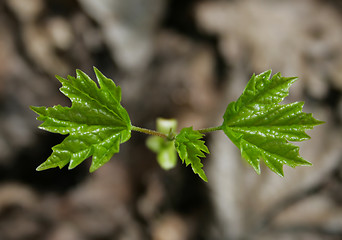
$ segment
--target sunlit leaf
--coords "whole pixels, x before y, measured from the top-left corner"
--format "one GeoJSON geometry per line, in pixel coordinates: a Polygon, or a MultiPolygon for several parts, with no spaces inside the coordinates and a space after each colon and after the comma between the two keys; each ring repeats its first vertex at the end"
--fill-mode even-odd
{"type": "Polygon", "coordinates": [[[251,78],[242,94],[237,101],[229,104],[224,115],[224,121],[222,125],[222,129],[225,133],[240,150],[242,155],[258,174],[260,173],[260,159],[262,159],[269,168],[280,176],[283,176],[283,164],[293,167],[312,164],[305,160],[299,155],[299,148],[288,141],[302,141],[310,138],[304,131],[310,129],[317,125],[324,122],[312,118],[312,114],[302,112],[304,102],[298,102],[287,104],[278,104],[288,95],[290,86],[296,81],[296,78],[290,78],[282,77],[279,72],[271,78],[271,71],[269,70],[251,78]]]}
{"type": "Polygon", "coordinates": [[[119,151],[119,145],[129,139],[131,135],[131,122],[126,110],[120,105],[121,97],[121,89],[112,80],[107,78],[98,70],[94,67],[99,86],[83,72],[77,69],[77,78],[70,76],[66,79],[56,76],[62,84],[60,91],[70,99],[72,103],[72,107],[63,107],[59,105],[52,107],[31,107],[32,110],[39,114],[38,120],[43,121],[39,128],[55,133],[64,134],[69,134],[63,142],[53,147],[53,152],[49,158],[36,169],[43,170],[56,167],[62,168],[69,163],[69,169],[74,168],[87,158],[92,156],[92,163],[89,171],[94,171],[110,160],[113,155],[119,151]]]}

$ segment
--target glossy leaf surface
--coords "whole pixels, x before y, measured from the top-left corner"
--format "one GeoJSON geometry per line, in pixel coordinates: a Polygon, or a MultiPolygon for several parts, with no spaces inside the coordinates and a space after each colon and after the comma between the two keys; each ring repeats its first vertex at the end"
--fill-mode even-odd
{"type": "Polygon", "coordinates": [[[129,139],[131,135],[131,123],[127,111],[120,105],[121,97],[121,89],[112,80],[107,78],[98,70],[94,67],[99,86],[83,72],[77,69],[77,78],[70,76],[66,79],[56,76],[62,84],[60,91],[70,99],[72,103],[72,107],[63,107],[59,105],[52,107],[31,107],[39,116],[37,119],[44,122],[39,127],[47,131],[62,134],[69,134],[61,144],[54,146],[52,155],[42,164],[36,170],[43,170],[56,167],[62,168],[69,163],[69,169],[74,168],[87,158],[93,155],[90,172],[94,171],[110,160],[113,155],[119,151],[119,145],[129,139]]]}
{"type": "Polygon", "coordinates": [[[242,94],[237,101],[229,104],[224,115],[224,121],[222,125],[222,129],[225,133],[240,150],[242,155],[258,174],[260,173],[260,159],[262,159],[269,168],[280,176],[283,176],[283,164],[293,167],[312,164],[305,160],[299,155],[299,148],[287,141],[302,141],[310,138],[305,132],[305,130],[311,129],[316,125],[324,123],[313,118],[311,114],[301,112],[304,102],[297,102],[289,104],[278,104],[288,95],[290,86],[296,81],[296,78],[290,78],[282,77],[279,72],[271,78],[271,71],[269,70],[251,78],[242,94]]]}

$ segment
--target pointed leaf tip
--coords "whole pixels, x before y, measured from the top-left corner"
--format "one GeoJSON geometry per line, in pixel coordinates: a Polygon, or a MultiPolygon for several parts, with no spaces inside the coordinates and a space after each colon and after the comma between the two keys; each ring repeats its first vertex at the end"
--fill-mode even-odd
{"type": "Polygon", "coordinates": [[[89,157],[93,155],[93,163],[90,171],[94,171],[105,163],[110,160],[111,156],[119,151],[119,145],[130,138],[131,128],[130,120],[127,112],[120,103],[121,91],[111,80],[103,76],[107,82],[108,88],[98,88],[97,84],[78,68],[76,71],[77,78],[70,76],[66,79],[56,76],[62,83],[61,92],[71,99],[72,107],[63,107],[59,105],[52,107],[29,107],[39,115],[38,119],[44,121],[40,127],[51,132],[63,134],[69,134],[63,142],[52,148],[53,152],[49,158],[36,169],[38,171],[56,167],[62,168],[69,163],[69,170],[75,167],[89,157]]]}
{"type": "Polygon", "coordinates": [[[203,165],[199,157],[203,157],[206,155],[202,152],[209,153],[209,151],[205,144],[205,142],[201,140],[203,136],[199,131],[194,131],[191,126],[187,128],[183,128],[180,132],[175,139],[175,146],[178,153],[182,161],[187,167],[190,163],[194,173],[198,174],[204,181],[208,181],[204,171],[203,170],[203,165]]]}
{"type": "Polygon", "coordinates": [[[304,102],[298,102],[287,104],[280,104],[283,98],[287,96],[289,92],[289,87],[298,79],[295,77],[282,77],[279,72],[270,78],[271,71],[269,70],[257,75],[253,75],[242,94],[237,101],[229,104],[223,117],[224,121],[222,125],[222,129],[225,133],[240,150],[242,155],[258,174],[260,174],[260,159],[262,159],[271,170],[280,176],[284,176],[283,169],[284,164],[288,165],[292,167],[310,165],[310,163],[301,158],[297,147],[288,141],[304,141],[310,137],[304,132],[323,122],[312,117],[312,114],[303,113],[302,110],[304,102]]]}

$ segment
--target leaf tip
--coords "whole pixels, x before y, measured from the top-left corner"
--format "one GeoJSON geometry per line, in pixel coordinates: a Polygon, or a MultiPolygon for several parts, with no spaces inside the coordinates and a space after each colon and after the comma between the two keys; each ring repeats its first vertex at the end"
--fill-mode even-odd
{"type": "Polygon", "coordinates": [[[268,69],[270,70],[267,70],[260,74],[271,75],[272,73],[272,69],[268,69]]]}
{"type": "Polygon", "coordinates": [[[89,169],[89,173],[93,173],[94,172],[102,166],[101,164],[99,165],[100,164],[95,164],[93,160],[92,163],[89,169]]]}
{"type": "Polygon", "coordinates": [[[316,120],[315,124],[318,125],[324,124],[327,122],[323,121],[320,121],[322,120],[314,119],[316,120]]]}
{"type": "MultiPolygon", "coordinates": [[[[197,174],[203,181],[208,182],[207,176],[206,175],[203,169],[202,168],[200,169],[196,169],[193,165],[192,168],[193,172],[197,174]]],[[[202,166],[203,168],[203,165],[202,166]]]]}
{"type": "Polygon", "coordinates": [[[96,76],[101,75],[103,75],[99,69],[94,66],[93,65],[93,69],[96,75],[96,76]]]}
{"type": "Polygon", "coordinates": [[[277,175],[283,178],[284,177],[284,173],[283,172],[279,173],[277,171],[277,175]]]}
{"type": "Polygon", "coordinates": [[[304,160],[303,161],[300,165],[301,166],[312,166],[313,164],[311,162],[304,160]]]}
{"type": "Polygon", "coordinates": [[[36,168],[36,171],[41,171],[51,168],[48,166],[46,166],[45,162],[41,164],[36,168]]]}
{"type": "Polygon", "coordinates": [[[36,171],[42,171],[46,169],[42,169],[39,165],[36,169],[36,171]]]}
{"type": "Polygon", "coordinates": [[[200,176],[203,181],[208,182],[208,180],[205,174],[202,176],[200,176]]]}
{"type": "Polygon", "coordinates": [[[73,160],[72,162],[71,160],[68,167],[68,170],[71,170],[75,168],[78,164],[74,164],[73,160]]]}
{"type": "MultiPolygon", "coordinates": [[[[97,79],[100,85],[100,86],[104,84],[101,82],[106,81],[107,77],[106,76],[105,77],[103,73],[94,66],[93,69],[95,73],[97,79]]],[[[114,83],[111,79],[110,81],[114,83]]]]}
{"type": "Polygon", "coordinates": [[[34,106],[29,106],[30,109],[34,112],[38,114],[40,114],[38,112],[40,107],[34,106]]]}
{"type": "Polygon", "coordinates": [[[296,82],[299,78],[295,76],[293,77],[289,77],[287,78],[289,82],[290,81],[292,83],[296,82]]]}
{"type": "Polygon", "coordinates": [[[79,69],[76,69],[76,78],[79,79],[90,79],[88,75],[86,73],[79,69]]]}
{"type": "Polygon", "coordinates": [[[64,78],[57,75],[55,75],[56,80],[57,78],[63,85],[63,81],[64,82],[68,80],[64,78]]]}
{"type": "Polygon", "coordinates": [[[261,173],[260,165],[256,165],[258,166],[252,166],[257,174],[260,175],[261,173]]]}
{"type": "Polygon", "coordinates": [[[83,71],[79,69],[77,69],[75,70],[77,75],[83,73],[83,71]]]}

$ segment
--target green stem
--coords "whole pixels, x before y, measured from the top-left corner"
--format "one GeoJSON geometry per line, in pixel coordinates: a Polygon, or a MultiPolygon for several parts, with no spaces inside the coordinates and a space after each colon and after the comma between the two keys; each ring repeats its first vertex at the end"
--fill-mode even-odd
{"type": "Polygon", "coordinates": [[[198,131],[203,134],[211,132],[216,131],[222,130],[222,126],[217,126],[219,127],[213,127],[209,128],[199,129],[198,131]]]}
{"type": "Polygon", "coordinates": [[[168,138],[168,136],[162,133],[157,131],[144,128],[133,126],[132,125],[132,129],[130,130],[139,132],[144,133],[150,135],[158,136],[164,138],[168,138]]]}
{"type": "MultiPolygon", "coordinates": [[[[143,133],[150,135],[152,135],[160,137],[171,140],[173,140],[173,138],[169,138],[171,137],[167,135],[157,131],[144,128],[133,126],[132,127],[131,131],[135,131],[143,133]]],[[[209,128],[199,129],[198,131],[203,134],[208,133],[215,131],[217,131],[222,130],[222,126],[217,126],[219,127],[213,127],[209,128]]]]}

